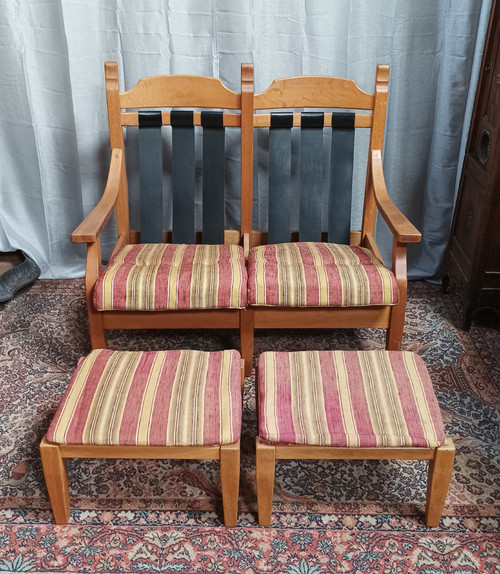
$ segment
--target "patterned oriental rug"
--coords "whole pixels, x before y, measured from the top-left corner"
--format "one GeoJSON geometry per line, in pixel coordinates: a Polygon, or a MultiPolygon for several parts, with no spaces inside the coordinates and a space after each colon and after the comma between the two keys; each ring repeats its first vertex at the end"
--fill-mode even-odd
{"type": "MultiPolygon", "coordinates": [[[[254,438],[256,434],[254,380],[248,377],[244,400],[239,525],[234,529],[223,528],[218,463],[213,461],[68,461],[72,513],[69,526],[55,527],[43,480],[38,447],[79,357],[90,351],[82,280],[38,281],[0,309],[0,572],[189,572],[319,574],[331,572],[404,573],[500,573],[500,320],[488,314],[467,333],[456,327],[461,323],[451,298],[436,286],[420,282],[410,283],[404,348],[419,353],[428,365],[443,414],[447,434],[454,438],[458,456],[441,527],[429,530],[423,523],[427,462],[376,461],[281,461],[277,463],[272,527],[259,528],[256,517],[254,438]]],[[[384,348],[383,333],[377,330],[334,331],[266,331],[256,333],[256,353],[269,350],[384,348]]],[[[109,347],[117,349],[193,349],[214,350],[238,346],[237,333],[228,331],[110,332],[109,347]]]]}

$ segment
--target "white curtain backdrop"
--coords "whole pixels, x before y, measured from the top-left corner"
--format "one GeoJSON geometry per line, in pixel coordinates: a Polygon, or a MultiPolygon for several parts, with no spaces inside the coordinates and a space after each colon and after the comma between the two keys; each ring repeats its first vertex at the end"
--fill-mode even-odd
{"type": "MultiPolygon", "coordinates": [[[[130,89],[141,76],[174,73],[198,74],[219,77],[232,90],[239,90],[240,62],[254,62],[256,91],[262,91],[277,77],[307,74],[326,74],[354,78],[363,90],[372,91],[376,63],[391,64],[391,75],[384,163],[389,193],[397,205],[423,233],[422,245],[411,247],[409,257],[410,277],[436,278],[444,254],[452,213],[491,0],[229,0],[2,0],[0,10],[0,251],[24,250],[38,262],[45,278],[77,277],[84,274],[84,247],[71,244],[70,233],[97,202],[103,190],[109,156],[103,62],[118,60],[123,89],[130,89]]],[[[254,221],[264,227],[265,184],[257,177],[254,221]]],[[[385,256],[390,252],[391,238],[383,224],[376,230],[385,256]]],[[[353,224],[360,220],[361,201],[356,191],[353,224]]],[[[236,181],[234,199],[240,188],[236,181]]],[[[360,168],[357,180],[365,176],[360,168]]]]}

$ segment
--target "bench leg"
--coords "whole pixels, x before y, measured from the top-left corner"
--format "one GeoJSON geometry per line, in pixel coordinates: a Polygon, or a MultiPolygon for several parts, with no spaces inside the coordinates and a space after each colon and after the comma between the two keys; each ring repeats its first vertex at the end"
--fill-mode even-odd
{"type": "Polygon", "coordinates": [[[403,337],[405,314],[405,302],[400,301],[396,306],[392,308],[389,324],[386,335],[386,350],[393,350],[400,351],[402,343],[403,337]]]}
{"type": "Polygon", "coordinates": [[[70,507],[69,492],[65,464],[62,458],[57,444],[48,443],[44,437],[40,444],[40,451],[43,470],[46,484],[54,516],[56,523],[61,525],[67,524],[70,516],[70,507]]]}
{"type": "Polygon", "coordinates": [[[88,315],[89,327],[89,331],[92,349],[102,349],[106,348],[106,341],[105,332],[103,327],[102,314],[98,312],[93,309],[91,310],[89,309],[88,315]]]}
{"type": "Polygon", "coordinates": [[[234,527],[237,523],[240,468],[240,441],[236,443],[227,445],[221,445],[220,452],[220,464],[221,484],[223,504],[224,522],[226,527],[234,527]]]}
{"type": "Polygon", "coordinates": [[[240,311],[240,339],[241,353],[242,357],[245,362],[245,376],[250,376],[252,367],[254,344],[254,313],[252,309],[244,309],[240,311]]]}
{"type": "Polygon", "coordinates": [[[267,526],[271,525],[272,505],[275,470],[275,450],[274,446],[263,443],[258,437],[256,440],[256,477],[257,493],[258,521],[260,526],[267,526]]]}
{"type": "Polygon", "coordinates": [[[445,444],[435,450],[435,455],[433,460],[429,461],[428,481],[425,514],[425,521],[427,526],[434,527],[438,526],[441,518],[447,494],[452,473],[455,452],[455,448],[452,440],[448,438],[445,444]]]}

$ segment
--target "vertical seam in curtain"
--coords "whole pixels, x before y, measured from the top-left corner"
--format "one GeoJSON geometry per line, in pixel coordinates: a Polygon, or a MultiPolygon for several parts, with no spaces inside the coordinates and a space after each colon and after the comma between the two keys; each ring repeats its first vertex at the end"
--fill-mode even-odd
{"type": "Polygon", "coordinates": [[[217,12],[217,0],[212,0],[212,24],[213,28],[212,41],[212,55],[213,77],[219,78],[220,74],[219,67],[219,54],[218,35],[217,12]]]}
{"type": "MultiPolygon", "coordinates": [[[[28,102],[30,115],[32,122],[33,135],[37,152],[36,157],[38,168],[40,187],[40,193],[42,198],[43,214],[45,225],[45,235],[47,243],[48,255],[46,259],[49,266],[52,259],[52,246],[50,237],[51,231],[48,225],[47,208],[43,199],[43,191],[44,169],[39,155],[40,143],[37,128],[37,124],[33,115],[33,95],[31,91],[31,83],[28,78],[26,72],[27,67],[26,64],[27,50],[22,36],[20,33],[19,38],[22,44],[22,55],[23,75],[26,91],[26,95],[28,102]]],[[[21,21],[20,6],[19,4],[16,5],[18,21],[21,21]]]]}

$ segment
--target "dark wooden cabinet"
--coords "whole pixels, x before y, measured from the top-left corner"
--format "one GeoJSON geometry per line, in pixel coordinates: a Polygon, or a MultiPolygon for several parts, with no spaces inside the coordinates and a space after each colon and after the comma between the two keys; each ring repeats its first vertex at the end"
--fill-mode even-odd
{"type": "Polygon", "coordinates": [[[442,281],[445,288],[449,285],[453,294],[461,304],[462,309],[463,327],[468,330],[475,310],[485,307],[500,310],[500,0],[494,0],[492,7],[477,90],[464,162],[445,263],[445,274],[442,281]]]}

